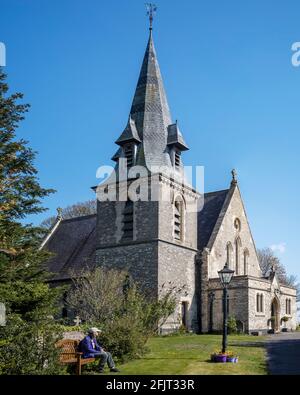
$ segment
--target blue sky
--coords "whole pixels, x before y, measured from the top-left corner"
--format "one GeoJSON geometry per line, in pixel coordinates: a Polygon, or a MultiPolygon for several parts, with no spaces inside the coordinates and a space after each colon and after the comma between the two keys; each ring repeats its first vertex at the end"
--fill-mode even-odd
{"type": "MultiPolygon", "coordinates": [[[[300,213],[299,207],[300,137],[299,109],[300,97],[300,68],[293,67],[291,61],[293,43],[300,40],[299,18],[300,4],[298,0],[253,0],[249,2],[215,0],[199,1],[159,0],[157,4],[159,8],[154,24],[154,39],[173,119],[178,119],[180,127],[191,150],[185,154],[185,165],[205,165],[205,186],[207,191],[227,188],[231,179],[230,170],[236,168],[239,175],[239,183],[256,243],[258,248],[281,244],[277,252],[290,273],[300,275],[300,266],[298,257],[300,213]]],[[[31,110],[19,131],[19,135],[29,140],[31,145],[38,153],[36,162],[42,186],[57,188],[57,193],[45,200],[48,212],[30,219],[36,223],[55,213],[55,208],[95,197],[89,188],[97,183],[95,175],[98,166],[109,163],[116,149],[114,142],[125,127],[148,36],[148,23],[145,15],[144,0],[0,0],[0,41],[5,43],[7,51],[7,71],[11,88],[25,93],[25,101],[32,105],[31,110]]]]}

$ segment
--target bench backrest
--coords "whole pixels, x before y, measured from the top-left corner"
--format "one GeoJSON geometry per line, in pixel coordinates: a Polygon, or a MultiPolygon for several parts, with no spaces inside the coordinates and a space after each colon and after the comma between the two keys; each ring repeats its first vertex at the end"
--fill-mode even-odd
{"type": "Polygon", "coordinates": [[[67,339],[62,339],[57,343],[57,347],[62,349],[61,350],[60,357],[60,362],[65,363],[72,362],[76,362],[77,358],[77,355],[76,355],[79,343],[79,340],[67,339]]]}

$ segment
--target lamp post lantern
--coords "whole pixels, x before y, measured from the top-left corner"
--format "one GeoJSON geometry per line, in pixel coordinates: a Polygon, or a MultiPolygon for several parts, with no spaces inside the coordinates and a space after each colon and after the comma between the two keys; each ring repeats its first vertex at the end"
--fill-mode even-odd
{"type": "Polygon", "coordinates": [[[221,281],[223,288],[223,330],[222,349],[222,353],[226,353],[227,343],[227,303],[228,288],[227,290],[229,283],[230,283],[234,273],[234,270],[229,269],[228,265],[228,261],[222,270],[217,272],[221,281]]]}

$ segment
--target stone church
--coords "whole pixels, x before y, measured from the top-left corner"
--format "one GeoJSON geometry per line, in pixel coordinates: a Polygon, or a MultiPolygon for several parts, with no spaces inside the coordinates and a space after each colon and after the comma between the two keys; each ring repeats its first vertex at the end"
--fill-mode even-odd
{"type": "MultiPolygon", "coordinates": [[[[248,333],[271,330],[278,331],[285,327],[293,331],[296,327],[296,290],[279,283],[276,273],[273,269],[264,277],[261,271],[257,254],[235,172],[232,172],[232,179],[228,189],[200,194],[182,177],[183,167],[182,155],[188,148],[177,123],[172,121],[153,41],[152,26],[128,120],[124,130],[116,141],[118,148],[111,160],[116,161],[115,200],[97,199],[97,214],[65,220],[60,216],[41,246],[55,254],[47,264],[48,270],[54,273],[53,283],[70,282],[70,272],[97,266],[127,270],[135,280],[158,296],[163,287],[173,284],[186,287],[178,296],[178,307],[163,327],[163,331],[171,331],[183,324],[189,331],[204,332],[220,331],[222,327],[222,288],[218,273],[226,262],[235,273],[229,287],[228,314],[236,318],[239,330],[248,333]],[[121,159],[125,160],[127,172],[136,167],[146,169],[140,189],[146,187],[149,193],[153,192],[148,181],[155,175],[155,189],[156,199],[122,199],[118,198],[137,180],[137,174],[130,175],[126,184],[119,178],[121,159]]],[[[109,181],[102,185],[102,192],[108,189],[109,181]]],[[[100,189],[94,187],[97,197],[100,189]]]]}

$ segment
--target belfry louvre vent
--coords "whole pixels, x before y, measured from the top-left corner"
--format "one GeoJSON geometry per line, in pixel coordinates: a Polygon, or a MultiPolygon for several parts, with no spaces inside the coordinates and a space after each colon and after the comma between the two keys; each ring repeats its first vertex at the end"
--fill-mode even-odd
{"type": "Polygon", "coordinates": [[[177,240],[181,240],[181,223],[182,219],[181,214],[181,206],[180,202],[175,202],[174,211],[174,238],[177,240]]]}
{"type": "Polygon", "coordinates": [[[133,239],[133,222],[134,218],[133,217],[134,213],[134,209],[133,202],[131,201],[127,201],[123,212],[123,225],[122,229],[123,231],[123,235],[122,239],[133,239]]]}
{"type": "Polygon", "coordinates": [[[178,168],[180,167],[181,163],[181,153],[178,151],[176,151],[175,154],[175,167],[178,168]]]}
{"type": "Polygon", "coordinates": [[[134,157],[133,152],[133,147],[131,146],[126,146],[124,150],[125,156],[127,160],[127,166],[128,168],[133,166],[133,161],[134,157]]]}

